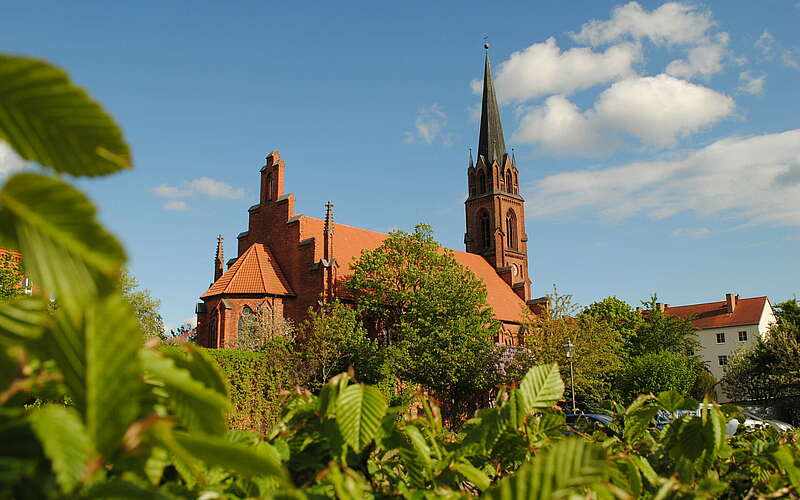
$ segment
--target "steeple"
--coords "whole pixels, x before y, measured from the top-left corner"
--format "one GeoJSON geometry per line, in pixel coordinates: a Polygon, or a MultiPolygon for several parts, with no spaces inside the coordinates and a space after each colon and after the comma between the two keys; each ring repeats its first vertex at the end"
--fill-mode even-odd
{"type": "Polygon", "coordinates": [[[489,46],[487,42],[484,46],[486,52],[481,116],[478,152],[478,157],[483,156],[488,166],[495,160],[499,163],[503,163],[503,158],[506,153],[505,143],[492,76],[489,54],[489,46]]]}
{"type": "Polygon", "coordinates": [[[218,235],[217,245],[215,258],[214,265],[214,281],[216,282],[222,275],[224,271],[224,260],[223,239],[223,235],[218,235]]]}

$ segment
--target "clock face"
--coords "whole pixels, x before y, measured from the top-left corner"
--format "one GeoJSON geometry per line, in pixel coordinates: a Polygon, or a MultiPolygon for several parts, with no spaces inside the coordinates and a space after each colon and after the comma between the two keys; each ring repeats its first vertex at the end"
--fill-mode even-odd
{"type": "Polygon", "coordinates": [[[516,264],[512,264],[512,274],[513,276],[517,276],[519,274],[520,270],[519,266],[516,264]]]}

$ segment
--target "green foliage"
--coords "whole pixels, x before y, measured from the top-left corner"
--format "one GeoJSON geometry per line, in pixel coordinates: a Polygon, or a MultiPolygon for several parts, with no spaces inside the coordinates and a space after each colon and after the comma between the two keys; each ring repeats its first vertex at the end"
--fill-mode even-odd
{"type": "Polygon", "coordinates": [[[0,302],[5,302],[23,293],[22,284],[24,277],[23,271],[18,263],[14,262],[12,255],[7,252],[0,252],[0,302]]]}
{"type": "Polygon", "coordinates": [[[690,358],[684,354],[666,351],[644,354],[632,359],[625,369],[621,379],[622,387],[628,397],[634,397],[639,394],[658,393],[662,391],[673,390],[681,394],[688,394],[694,385],[697,375],[696,366],[690,358]]]}
{"type": "Polygon", "coordinates": [[[630,344],[631,349],[630,356],[667,351],[691,356],[699,350],[700,346],[696,333],[690,319],[685,319],[665,314],[658,306],[657,298],[654,294],[650,300],[642,303],[648,311],[644,322],[636,332],[636,341],[630,344]]]}
{"type": "Polygon", "coordinates": [[[354,298],[357,313],[371,331],[379,334],[387,347],[381,371],[388,379],[398,378],[399,385],[419,384],[446,402],[447,415],[454,418],[481,402],[488,390],[495,385],[498,354],[493,342],[498,333],[498,326],[486,301],[487,292],[482,281],[456,261],[450,251],[442,250],[434,239],[428,226],[418,225],[413,232],[395,231],[375,250],[362,252],[361,257],[352,265],[353,273],[344,287],[354,298]]]}
{"type": "Polygon", "coordinates": [[[120,291],[125,299],[133,309],[139,322],[140,328],[146,338],[155,338],[166,339],[163,319],[159,311],[161,304],[160,300],[153,297],[149,289],[138,289],[140,283],[124,268],[119,280],[120,291]]]}
{"type": "Polygon", "coordinates": [[[253,351],[257,352],[267,350],[277,339],[290,343],[294,340],[295,328],[291,322],[280,316],[275,316],[272,309],[265,305],[261,305],[249,314],[242,316],[236,337],[236,349],[253,351]]]}
{"type": "Polygon", "coordinates": [[[630,305],[616,297],[608,297],[586,307],[578,316],[582,318],[587,317],[591,317],[608,325],[610,329],[619,332],[625,352],[632,352],[634,348],[633,346],[636,342],[637,333],[645,321],[640,311],[637,311],[630,305]]]}
{"type": "Polygon", "coordinates": [[[776,304],[774,308],[778,322],[789,328],[793,328],[800,329],[800,304],[796,298],[793,298],[780,303],[776,304]]]}

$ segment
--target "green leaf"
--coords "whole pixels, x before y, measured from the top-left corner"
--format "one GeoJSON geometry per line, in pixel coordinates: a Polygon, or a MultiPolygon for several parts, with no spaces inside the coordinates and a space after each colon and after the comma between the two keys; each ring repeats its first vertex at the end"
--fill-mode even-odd
{"type": "Polygon", "coordinates": [[[234,471],[247,476],[272,476],[288,483],[288,477],[287,473],[280,463],[271,453],[267,453],[254,448],[232,443],[224,438],[213,436],[205,436],[198,433],[175,433],[176,441],[194,457],[204,462],[211,467],[220,467],[230,471],[234,471]]]}
{"type": "Polygon", "coordinates": [[[678,410],[688,410],[697,408],[697,402],[690,399],[685,398],[679,393],[673,389],[674,390],[664,391],[659,394],[657,398],[659,403],[664,410],[671,412],[678,410]]]}
{"type": "Polygon", "coordinates": [[[138,418],[142,392],[141,374],[138,352],[142,340],[136,317],[124,299],[115,294],[84,304],[85,308],[78,318],[73,318],[60,309],[56,313],[54,322],[46,331],[39,343],[39,348],[56,362],[75,407],[81,415],[95,448],[105,457],[109,457],[117,448],[125,431],[138,418]]]}
{"type": "Polygon", "coordinates": [[[453,463],[453,468],[468,480],[476,486],[479,490],[484,491],[490,486],[491,480],[484,472],[468,463],[462,462],[453,463]]]}
{"type": "Polygon", "coordinates": [[[0,245],[18,249],[25,257],[25,269],[35,283],[47,293],[55,295],[60,307],[76,314],[83,308],[83,304],[97,295],[99,290],[108,290],[116,279],[120,269],[126,258],[123,248],[97,221],[95,208],[85,195],[73,187],[58,179],[30,173],[21,173],[10,178],[0,192],[0,245]]]}
{"type": "Polygon", "coordinates": [[[76,176],[91,176],[104,175],[131,166],[131,154],[120,129],[111,117],[82,89],[71,82],[66,72],[41,60],[23,57],[0,55],[0,139],[5,140],[24,159],[76,176]]]}
{"type": "Polygon", "coordinates": [[[190,430],[197,430],[208,434],[223,435],[226,431],[225,415],[230,405],[227,395],[210,388],[193,377],[189,370],[177,367],[174,359],[166,357],[145,348],[140,353],[142,364],[149,377],[148,381],[155,385],[162,385],[169,395],[168,405],[173,408],[181,423],[190,430]]]}
{"type": "Polygon", "coordinates": [[[557,401],[562,398],[564,390],[564,384],[559,373],[558,364],[554,364],[536,366],[530,369],[521,382],[519,389],[528,411],[535,408],[543,408],[552,406],[557,401]]]}
{"type": "Polygon", "coordinates": [[[187,370],[194,379],[199,381],[209,388],[223,395],[227,398],[229,395],[227,379],[216,361],[201,349],[188,343],[181,345],[181,349],[188,352],[188,356],[179,351],[167,350],[164,354],[172,359],[178,368],[187,370]]]}
{"type": "Polygon", "coordinates": [[[345,440],[356,452],[360,452],[376,435],[388,407],[386,400],[379,390],[373,387],[355,384],[346,388],[339,396],[336,403],[336,419],[341,433],[345,440]]]}
{"type": "Polygon", "coordinates": [[[87,464],[94,454],[89,436],[75,409],[52,404],[35,411],[31,416],[32,427],[44,449],[45,453],[50,460],[58,482],[63,492],[68,493],[72,491],[86,479],[87,464]]]}
{"type": "Polygon", "coordinates": [[[606,456],[605,451],[595,444],[574,438],[570,438],[558,442],[543,450],[529,462],[523,465],[514,475],[505,478],[484,493],[483,498],[510,500],[526,498],[537,499],[561,498],[568,497],[570,493],[578,494],[588,490],[604,490],[603,482],[608,478],[606,456]]]}
{"type": "Polygon", "coordinates": [[[12,301],[0,304],[0,342],[4,338],[15,343],[40,337],[45,326],[48,322],[50,317],[47,311],[47,302],[40,296],[22,296],[12,301]]]}
{"type": "Polygon", "coordinates": [[[113,499],[172,500],[175,498],[131,482],[119,479],[113,479],[106,482],[100,483],[90,488],[87,494],[84,498],[89,499],[100,499],[109,500],[113,499]]]}

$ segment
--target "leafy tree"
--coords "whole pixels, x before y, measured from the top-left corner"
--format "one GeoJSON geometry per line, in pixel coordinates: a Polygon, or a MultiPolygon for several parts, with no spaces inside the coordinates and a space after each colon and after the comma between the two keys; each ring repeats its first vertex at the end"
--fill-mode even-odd
{"type": "Polygon", "coordinates": [[[19,295],[23,292],[21,285],[24,279],[23,271],[18,263],[14,262],[11,254],[6,251],[0,250],[0,303],[9,300],[19,295]]]}
{"type": "Polygon", "coordinates": [[[640,311],[636,311],[632,306],[616,297],[608,297],[586,307],[579,315],[580,318],[591,317],[606,324],[613,330],[619,332],[624,352],[632,352],[634,349],[633,345],[636,343],[637,333],[639,329],[644,323],[644,319],[640,311]]]}
{"type": "Polygon", "coordinates": [[[319,309],[309,309],[306,320],[300,325],[297,343],[307,362],[306,369],[311,372],[310,381],[313,388],[318,389],[334,375],[348,370],[352,366],[359,380],[375,384],[381,382],[380,367],[382,362],[383,352],[374,339],[370,339],[353,309],[336,300],[325,304],[319,309]]]}
{"type": "Polygon", "coordinates": [[[160,300],[153,297],[149,289],[139,289],[139,282],[130,273],[127,269],[123,269],[120,275],[119,284],[121,293],[127,303],[131,306],[135,313],[142,331],[147,338],[153,338],[166,339],[165,327],[163,319],[159,311],[161,304],[160,300]]]}
{"type": "Polygon", "coordinates": [[[780,303],[776,304],[774,308],[778,322],[799,328],[800,328],[800,304],[795,297],[780,303]]]}
{"type": "Polygon", "coordinates": [[[235,349],[254,351],[263,351],[277,342],[291,346],[295,337],[295,327],[290,321],[282,317],[276,317],[271,309],[265,305],[261,305],[254,311],[241,317],[235,343],[235,349]]]}
{"type": "Polygon", "coordinates": [[[614,375],[621,366],[621,334],[593,315],[579,315],[575,318],[567,313],[578,310],[572,305],[572,295],[561,295],[554,289],[553,295],[548,296],[551,305],[545,314],[535,316],[528,314],[523,325],[525,333],[521,340],[520,348],[516,351],[512,360],[506,369],[507,382],[519,382],[531,367],[539,364],[556,363],[560,365],[561,375],[565,380],[569,380],[570,374],[565,352],[565,346],[568,340],[573,343],[573,368],[577,398],[584,403],[580,406],[591,405],[609,396],[614,375]]]}
{"type": "Polygon", "coordinates": [[[634,356],[650,353],[655,353],[666,351],[684,354],[691,356],[698,352],[700,345],[695,329],[690,319],[665,314],[658,306],[657,296],[653,295],[649,301],[642,301],[647,310],[644,321],[637,329],[635,342],[630,343],[630,354],[634,356]]]}
{"type": "Polygon", "coordinates": [[[695,383],[697,376],[696,364],[685,354],[668,351],[661,351],[652,353],[646,353],[632,358],[625,368],[621,377],[622,387],[627,397],[633,399],[640,394],[658,393],[664,391],[673,390],[682,395],[689,394],[695,383]]]}
{"type": "Polygon", "coordinates": [[[445,403],[449,415],[455,415],[482,402],[497,381],[498,351],[494,344],[499,327],[486,300],[487,292],[483,282],[456,261],[450,251],[442,250],[433,238],[430,226],[418,225],[413,232],[395,231],[375,250],[364,251],[352,267],[353,273],[344,288],[355,302],[356,312],[372,332],[379,335],[387,348],[383,369],[387,376],[396,376],[405,383],[419,384],[431,391],[445,403]]]}

